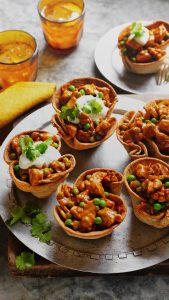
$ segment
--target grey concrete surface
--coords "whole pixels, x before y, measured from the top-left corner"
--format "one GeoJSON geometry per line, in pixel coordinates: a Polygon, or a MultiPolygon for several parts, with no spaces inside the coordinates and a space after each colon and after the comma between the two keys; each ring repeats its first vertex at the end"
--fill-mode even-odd
{"type": "MultiPolygon", "coordinates": [[[[114,26],[133,20],[145,20],[168,19],[169,5],[169,0],[141,0],[86,0],[86,14],[84,35],[78,48],[70,54],[64,55],[57,55],[54,50],[47,46],[44,40],[36,7],[38,2],[34,0],[0,0],[0,30],[15,29],[20,29],[28,31],[36,37],[40,51],[40,62],[38,76],[38,80],[43,81],[54,81],[58,85],[74,77],[87,76],[101,76],[96,69],[93,58],[94,50],[99,39],[103,34],[114,26]]],[[[40,299],[61,300],[142,300],[169,300],[169,277],[165,276],[134,276],[126,277],[122,276],[118,277],[104,277],[78,278],[28,279],[24,278],[16,279],[10,275],[7,266],[6,257],[7,233],[4,226],[0,221],[0,300],[36,300],[40,299]]]]}

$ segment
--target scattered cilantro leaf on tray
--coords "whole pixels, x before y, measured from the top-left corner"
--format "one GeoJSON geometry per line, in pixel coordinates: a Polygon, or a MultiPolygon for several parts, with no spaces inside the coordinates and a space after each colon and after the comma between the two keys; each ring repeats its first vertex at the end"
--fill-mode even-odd
{"type": "Polygon", "coordinates": [[[39,240],[46,243],[50,241],[51,239],[51,233],[50,228],[51,230],[51,224],[47,217],[44,213],[39,213],[32,221],[32,228],[31,230],[32,236],[39,238],[39,240]]]}
{"type": "Polygon", "coordinates": [[[18,256],[16,258],[16,265],[17,269],[20,269],[18,270],[24,271],[26,269],[31,268],[34,264],[35,266],[35,262],[34,253],[28,252],[23,252],[18,256]]]}

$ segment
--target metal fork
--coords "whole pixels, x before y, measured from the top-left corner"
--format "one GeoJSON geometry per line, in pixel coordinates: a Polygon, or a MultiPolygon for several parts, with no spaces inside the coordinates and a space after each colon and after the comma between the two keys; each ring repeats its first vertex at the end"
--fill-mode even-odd
{"type": "Polygon", "coordinates": [[[160,72],[158,72],[156,77],[157,85],[163,85],[169,83],[169,63],[167,62],[163,64],[162,65],[159,71],[160,72]]]}

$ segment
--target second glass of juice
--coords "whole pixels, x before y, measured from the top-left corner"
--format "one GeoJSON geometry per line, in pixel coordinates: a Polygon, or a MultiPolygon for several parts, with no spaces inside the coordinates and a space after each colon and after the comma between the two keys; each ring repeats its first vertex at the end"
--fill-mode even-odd
{"type": "Polygon", "coordinates": [[[0,90],[5,88],[11,85],[16,82],[21,81],[32,81],[36,79],[38,64],[38,51],[36,41],[34,37],[28,33],[23,31],[17,30],[10,30],[6,31],[0,32],[0,90]]]}
{"type": "Polygon", "coordinates": [[[83,30],[85,9],[83,0],[41,0],[38,5],[38,9],[45,38],[49,45],[56,49],[61,50],[67,50],[73,48],[77,46],[81,38],[83,30]]]}

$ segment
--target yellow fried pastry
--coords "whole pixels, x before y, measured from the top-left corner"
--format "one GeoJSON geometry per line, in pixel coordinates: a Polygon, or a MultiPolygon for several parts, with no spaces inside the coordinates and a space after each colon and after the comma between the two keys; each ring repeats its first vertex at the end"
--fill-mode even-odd
{"type": "Polygon", "coordinates": [[[4,127],[6,125],[25,112],[34,106],[48,99],[52,96],[56,89],[56,88],[55,84],[51,83],[35,82],[19,82],[15,84],[8,88],[0,94],[0,128],[4,127]]]}

